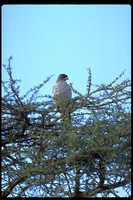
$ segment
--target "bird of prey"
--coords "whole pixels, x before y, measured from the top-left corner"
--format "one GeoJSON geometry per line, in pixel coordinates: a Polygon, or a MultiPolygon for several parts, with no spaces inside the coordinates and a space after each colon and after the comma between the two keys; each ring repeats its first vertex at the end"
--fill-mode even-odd
{"type": "MultiPolygon", "coordinates": [[[[72,92],[70,87],[68,83],[67,85],[66,79],[67,80],[69,79],[67,75],[65,74],[60,74],[57,79],[55,85],[53,87],[52,93],[54,98],[58,104],[59,108],[60,107],[63,111],[65,107],[66,110],[67,105],[69,102],[69,101],[72,97],[72,92]]],[[[65,112],[61,112],[62,114],[65,112]]]]}

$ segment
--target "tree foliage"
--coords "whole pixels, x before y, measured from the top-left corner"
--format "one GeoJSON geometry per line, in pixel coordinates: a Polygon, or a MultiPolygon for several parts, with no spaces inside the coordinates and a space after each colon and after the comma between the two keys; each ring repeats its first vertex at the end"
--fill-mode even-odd
{"type": "Polygon", "coordinates": [[[57,108],[56,104],[50,95],[39,95],[40,89],[49,81],[52,76],[48,77],[43,83],[31,89],[25,95],[20,96],[19,80],[14,79],[12,74],[11,63],[12,56],[8,61],[8,65],[3,65],[9,76],[9,81],[2,81],[2,123],[1,140],[2,146],[1,150],[2,156],[2,170],[1,174],[2,180],[2,197],[94,197],[99,194],[103,197],[109,197],[109,195],[116,197],[120,197],[116,190],[121,186],[125,192],[127,197],[130,195],[131,187],[131,119],[130,102],[131,96],[130,92],[131,82],[127,79],[118,83],[121,79],[124,73],[123,71],[117,78],[107,85],[101,84],[94,87],[91,81],[91,70],[88,68],[88,78],[86,94],[82,95],[71,85],[72,90],[75,95],[65,108],[69,113],[69,117],[66,115],[62,116],[57,108]]]}

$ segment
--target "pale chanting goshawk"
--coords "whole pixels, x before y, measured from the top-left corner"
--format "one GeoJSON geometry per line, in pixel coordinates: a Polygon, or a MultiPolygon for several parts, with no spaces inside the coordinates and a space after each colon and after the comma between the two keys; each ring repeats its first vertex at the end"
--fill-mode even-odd
{"type": "Polygon", "coordinates": [[[60,74],[57,79],[52,91],[53,97],[57,103],[60,108],[61,108],[62,106],[64,111],[64,107],[67,106],[67,105],[69,101],[72,97],[72,92],[70,87],[68,83],[67,85],[66,79],[67,80],[69,79],[67,75],[65,74],[60,74]]]}

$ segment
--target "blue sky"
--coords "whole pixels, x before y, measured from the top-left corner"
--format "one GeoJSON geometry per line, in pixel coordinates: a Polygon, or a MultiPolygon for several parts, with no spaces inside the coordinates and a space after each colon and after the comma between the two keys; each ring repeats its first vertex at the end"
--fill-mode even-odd
{"type": "MultiPolygon", "coordinates": [[[[57,78],[60,73],[66,73],[69,78],[68,83],[73,83],[73,87],[81,93],[85,95],[86,91],[87,79],[88,75],[87,68],[91,68],[93,84],[108,84],[118,76],[124,69],[126,70],[123,79],[127,78],[131,79],[131,6],[127,4],[113,5],[88,5],[79,4],[75,5],[47,5],[6,5],[2,6],[2,64],[7,64],[9,56],[13,55],[12,65],[14,78],[21,79],[20,90],[21,95],[25,94],[29,89],[40,84],[49,76],[54,74],[55,76],[41,89],[40,94],[52,95],[52,88],[57,78]]],[[[4,70],[2,70],[2,79],[7,80],[8,78],[4,70]]]]}
{"type": "MultiPolygon", "coordinates": [[[[127,69],[123,78],[130,78],[131,74],[131,5],[126,5],[80,5],[32,5],[4,5],[2,8],[2,64],[7,64],[7,60],[12,54],[13,58],[12,63],[14,77],[20,79],[21,79],[21,94],[27,93],[26,91],[42,82],[49,76],[53,74],[55,75],[44,87],[41,91],[44,94],[48,94],[52,95],[52,87],[57,78],[60,73],[66,73],[69,77],[68,83],[73,83],[73,87],[83,94],[86,94],[87,76],[88,78],[87,68],[91,68],[93,84],[109,83],[125,69],[127,69]]],[[[2,79],[7,79],[5,71],[2,71],[2,79]]]]}

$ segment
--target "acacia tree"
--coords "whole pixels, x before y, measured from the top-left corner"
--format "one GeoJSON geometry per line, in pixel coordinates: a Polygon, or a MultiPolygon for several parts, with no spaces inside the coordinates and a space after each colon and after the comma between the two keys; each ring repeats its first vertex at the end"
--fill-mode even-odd
{"type": "Polygon", "coordinates": [[[84,96],[71,86],[72,90],[76,94],[66,106],[59,102],[70,115],[61,115],[57,107],[56,103],[50,95],[39,95],[40,89],[49,81],[52,76],[48,77],[42,84],[31,89],[24,95],[20,97],[19,81],[13,78],[11,66],[11,61],[12,57],[9,57],[8,66],[4,65],[9,77],[9,81],[2,81],[2,88],[3,92],[2,99],[2,129],[1,133],[2,153],[2,171],[1,175],[2,179],[2,197],[94,197],[99,194],[103,197],[109,197],[110,194],[115,197],[119,197],[117,193],[117,188],[122,187],[128,197],[130,196],[131,178],[131,130],[130,93],[131,81],[127,79],[118,83],[121,79],[123,72],[114,80],[110,84],[106,85],[102,84],[96,87],[92,90],[91,75],[90,69],[88,69],[88,74],[87,91],[84,96]]]}

